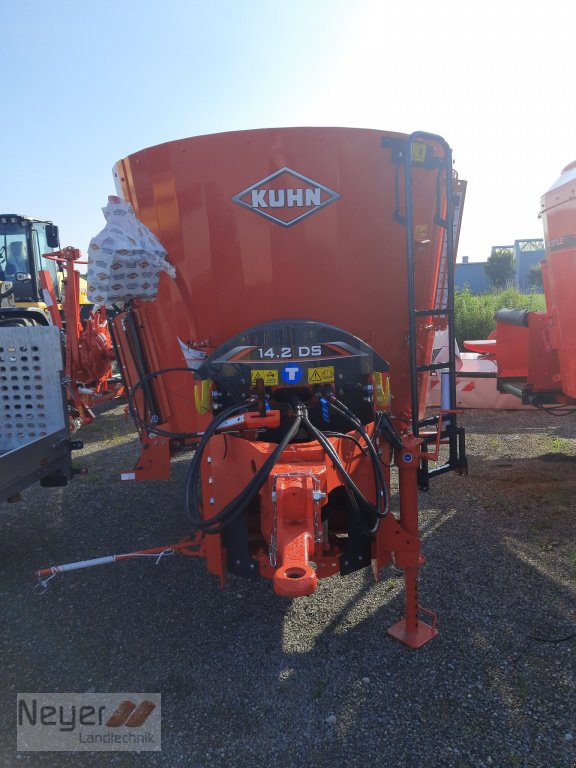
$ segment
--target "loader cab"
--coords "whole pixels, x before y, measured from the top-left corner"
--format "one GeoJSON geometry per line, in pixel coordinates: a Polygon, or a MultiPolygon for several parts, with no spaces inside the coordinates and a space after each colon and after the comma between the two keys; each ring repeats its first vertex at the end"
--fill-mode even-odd
{"type": "Polygon", "coordinates": [[[57,262],[43,258],[43,254],[51,252],[59,247],[58,228],[49,221],[43,221],[12,214],[0,214],[0,281],[6,280],[12,282],[14,290],[14,299],[17,305],[31,306],[43,303],[43,298],[38,276],[39,270],[46,270],[50,273],[58,298],[61,290],[57,262]]]}

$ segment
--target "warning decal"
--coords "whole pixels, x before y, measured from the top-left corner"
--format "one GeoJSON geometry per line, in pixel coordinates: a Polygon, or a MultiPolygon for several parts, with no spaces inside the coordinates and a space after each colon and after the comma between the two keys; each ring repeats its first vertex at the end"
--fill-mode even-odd
{"type": "Polygon", "coordinates": [[[316,384],[332,382],[335,380],[334,373],[334,366],[326,366],[324,367],[308,368],[308,384],[316,384]]]}
{"type": "Polygon", "coordinates": [[[257,379],[262,379],[265,385],[268,386],[278,385],[279,379],[278,371],[273,369],[268,369],[264,370],[251,370],[251,383],[255,384],[257,379]]]}
{"type": "Polygon", "coordinates": [[[426,158],[426,144],[417,142],[412,144],[412,162],[425,162],[426,158]]]}

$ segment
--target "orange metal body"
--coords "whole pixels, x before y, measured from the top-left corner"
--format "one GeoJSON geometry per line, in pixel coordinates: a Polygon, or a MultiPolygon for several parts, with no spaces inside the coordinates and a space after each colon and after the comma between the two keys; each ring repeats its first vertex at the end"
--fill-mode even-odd
{"type": "Polygon", "coordinates": [[[489,354],[497,360],[499,388],[519,394],[524,402],[537,405],[554,404],[573,404],[576,399],[576,304],[574,297],[576,286],[576,161],[564,168],[560,177],[541,198],[541,209],[546,247],[546,258],[542,263],[543,284],[546,301],[546,312],[529,312],[526,325],[511,325],[505,322],[497,322],[495,339],[490,346],[481,342],[471,342],[470,349],[489,354]]]}
{"type": "Polygon", "coordinates": [[[529,340],[529,334],[528,329],[518,326],[509,325],[502,323],[497,323],[496,341],[498,368],[498,375],[503,378],[518,378],[526,375],[526,367],[528,358],[529,340]]]}
{"type": "MultiPolygon", "coordinates": [[[[299,317],[337,325],[365,341],[389,362],[394,416],[405,417],[411,411],[408,350],[405,339],[408,332],[406,248],[406,229],[393,214],[405,214],[403,179],[382,141],[383,137],[406,139],[404,135],[372,130],[349,129],[291,128],[234,132],[175,141],[138,152],[119,162],[114,169],[118,192],[133,205],[136,215],[160,238],[179,274],[175,281],[162,274],[156,301],[136,303],[135,312],[146,339],[145,352],[162,367],[183,360],[177,338],[209,352],[245,328],[276,319],[299,317]],[[338,193],[339,198],[291,226],[282,226],[233,201],[234,196],[285,166],[338,193]]],[[[436,202],[436,173],[415,164],[414,173],[414,233],[417,280],[415,301],[419,307],[433,306],[437,290],[443,234],[434,217],[444,211],[445,201],[436,202]]],[[[169,399],[170,427],[178,432],[191,427],[191,414],[181,407],[171,407],[189,388],[187,377],[175,378],[169,399]]],[[[437,321],[423,317],[418,320],[419,356],[422,363],[429,358],[437,321]]],[[[268,192],[281,185],[292,189],[298,182],[290,175],[263,185],[268,192]]],[[[426,387],[423,376],[419,396],[424,404],[426,387]]]]}
{"type": "Polygon", "coordinates": [[[561,390],[567,396],[576,399],[576,303],[574,299],[576,284],[576,161],[563,168],[562,174],[542,198],[541,208],[547,252],[545,285],[547,308],[550,318],[547,342],[551,349],[557,350],[561,390]]]}
{"type": "MultiPolygon", "coordinates": [[[[161,273],[156,300],[136,301],[113,321],[114,339],[142,441],[142,452],[134,470],[125,474],[126,479],[156,479],[169,477],[170,455],[177,448],[197,443],[218,409],[216,383],[208,405],[200,393],[201,383],[188,371],[184,349],[206,358],[249,328],[295,318],[336,327],[362,341],[389,364],[389,372],[363,385],[373,414],[363,425],[379,451],[387,486],[394,451],[375,427],[378,410],[387,411],[401,436],[394,457],[400,480],[399,516],[386,514],[372,539],[360,536],[356,548],[349,543],[352,534],[342,474],[320,443],[300,438],[285,447],[240,519],[225,532],[211,530],[202,543],[208,569],[224,582],[227,571],[243,567],[243,574],[269,577],[277,594],[294,597],[311,594],[319,578],[372,565],[376,574],[392,563],[405,570],[406,615],[390,634],[416,648],[435,635],[436,629],[420,620],[416,584],[422,558],[418,533],[417,473],[423,442],[408,431],[413,405],[410,371],[407,238],[414,248],[415,322],[416,364],[429,365],[435,331],[445,321],[440,312],[425,314],[445,288],[441,265],[446,233],[442,223],[456,180],[440,169],[441,145],[425,139],[412,147],[413,230],[407,234],[403,151],[406,135],[372,130],[325,128],[294,128],[248,131],[191,138],[143,150],[120,161],[114,169],[118,192],[132,204],[138,218],[160,238],[176,271],[176,280],[161,273]],[[237,548],[249,557],[234,561],[237,548]]],[[[228,508],[271,457],[278,444],[259,438],[258,430],[275,426],[278,384],[280,350],[252,348],[263,359],[251,384],[259,386],[270,373],[269,387],[259,389],[259,412],[227,434],[228,427],[211,436],[201,457],[202,514],[205,522],[228,508]],[[272,410],[263,409],[269,397],[272,410]]],[[[368,448],[354,439],[354,428],[348,437],[326,437],[357,488],[374,507],[382,509],[368,448]]],[[[312,392],[315,375],[340,386],[321,356],[297,393],[312,392]]],[[[424,410],[428,372],[420,371],[417,378],[417,409],[424,410]]],[[[300,367],[315,353],[311,345],[290,352],[300,367]]]]}
{"type": "MultiPolygon", "coordinates": [[[[335,562],[334,545],[324,534],[320,520],[320,510],[328,493],[342,485],[339,476],[317,443],[304,443],[288,446],[271,472],[268,481],[260,493],[259,507],[249,521],[249,531],[253,534],[256,544],[251,553],[258,561],[261,574],[273,578],[276,591],[286,596],[296,596],[301,587],[305,588],[300,594],[308,594],[316,584],[307,561],[314,560],[319,578],[337,573],[338,566],[335,562]],[[304,571],[298,578],[285,572],[299,567],[304,571]]],[[[203,477],[203,497],[218,507],[222,507],[237,495],[253,474],[253,468],[260,469],[274,446],[268,443],[251,441],[238,437],[217,436],[213,439],[209,456],[205,459],[203,477]]],[[[373,496],[374,488],[361,453],[350,441],[332,438],[331,442],[345,461],[347,469],[360,487],[373,496]]],[[[222,578],[226,575],[220,557],[215,557],[207,566],[222,578]]]]}
{"type": "Polygon", "coordinates": [[[92,407],[124,394],[123,384],[111,380],[112,373],[111,364],[115,357],[109,332],[105,306],[93,311],[85,321],[80,320],[80,274],[75,266],[80,263],[81,254],[79,250],[70,246],[50,254],[44,254],[44,257],[62,263],[65,269],[65,295],[61,314],[59,310],[50,274],[46,269],[39,272],[41,288],[50,296],[49,310],[53,324],[59,326],[66,333],[66,376],[68,380],[69,399],[81,422],[88,423],[93,420],[92,407]]]}

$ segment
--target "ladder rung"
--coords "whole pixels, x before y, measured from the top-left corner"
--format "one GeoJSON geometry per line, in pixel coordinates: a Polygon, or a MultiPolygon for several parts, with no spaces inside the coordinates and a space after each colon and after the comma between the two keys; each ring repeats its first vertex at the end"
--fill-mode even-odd
{"type": "Polygon", "coordinates": [[[437,363],[426,365],[421,365],[416,367],[416,371],[420,373],[420,372],[424,372],[438,370],[447,369],[451,366],[449,362],[444,362],[442,363],[437,363]]]}
{"type": "Polygon", "coordinates": [[[414,314],[417,316],[440,316],[449,314],[449,310],[445,308],[436,308],[438,309],[415,310],[414,314]]]}

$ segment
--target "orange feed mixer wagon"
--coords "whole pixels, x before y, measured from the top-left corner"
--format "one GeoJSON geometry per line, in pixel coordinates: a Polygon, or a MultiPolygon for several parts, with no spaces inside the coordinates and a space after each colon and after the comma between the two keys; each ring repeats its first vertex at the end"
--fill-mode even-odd
{"type": "Polygon", "coordinates": [[[540,215],[543,221],[546,257],[541,263],[546,308],[543,312],[503,309],[495,313],[496,330],[488,340],[466,342],[466,347],[497,361],[498,390],[519,397],[524,404],[540,407],[554,415],[566,415],[572,413],[576,402],[576,305],[575,297],[576,253],[576,160],[564,168],[560,176],[541,198],[540,215]]]}
{"type": "Polygon", "coordinates": [[[376,574],[392,562],[405,573],[405,616],[388,632],[415,648],[435,635],[434,622],[424,622],[417,598],[417,575],[422,562],[418,525],[418,488],[427,489],[430,476],[466,467],[463,432],[453,411],[455,360],[432,364],[433,333],[447,324],[453,342],[453,262],[465,185],[453,172],[450,148],[440,136],[423,133],[408,135],[374,130],[329,128],[294,128],[233,132],[176,141],[140,151],[119,162],[114,169],[118,191],[165,247],[177,278],[161,274],[156,299],[132,301],[112,322],[114,341],[143,448],[135,468],[122,476],[128,480],[169,478],[171,454],[194,446],[186,484],[186,508],[196,535],[187,554],[202,554],[213,574],[271,578],[275,593],[292,598],[312,594],[319,578],[372,566],[376,574]],[[439,415],[425,420],[423,407],[429,371],[442,368],[445,373],[444,409],[439,415]],[[396,467],[400,493],[391,500],[390,473],[396,467]]]}

